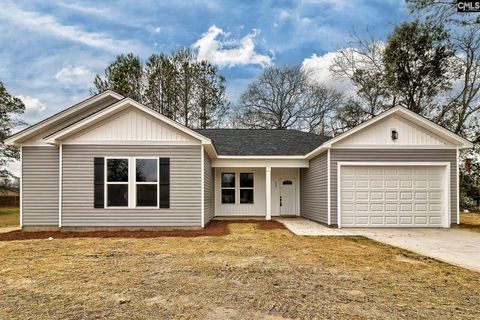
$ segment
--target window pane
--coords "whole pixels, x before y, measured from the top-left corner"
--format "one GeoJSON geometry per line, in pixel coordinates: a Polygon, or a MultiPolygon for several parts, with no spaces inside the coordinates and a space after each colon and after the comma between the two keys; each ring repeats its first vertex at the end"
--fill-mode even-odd
{"type": "Polygon", "coordinates": [[[150,185],[146,184],[138,185],[137,183],[137,201],[136,205],[139,206],[143,207],[150,206],[156,207],[157,205],[157,185],[150,185]]]}
{"type": "Polygon", "coordinates": [[[235,202],[235,189],[222,189],[222,203],[227,204],[234,204],[235,202]]]}
{"type": "Polygon", "coordinates": [[[121,207],[127,207],[128,205],[128,185],[126,184],[108,184],[107,186],[108,200],[108,206],[121,207]]]}
{"type": "Polygon", "coordinates": [[[253,204],[254,202],[254,190],[252,189],[241,189],[240,192],[240,203],[253,204]]]}
{"type": "Polygon", "coordinates": [[[136,162],[136,181],[139,182],[157,182],[157,160],[155,159],[137,159],[136,162]]]}
{"type": "Polygon", "coordinates": [[[229,187],[234,188],[235,186],[235,173],[222,173],[222,187],[229,187]]]}
{"type": "Polygon", "coordinates": [[[240,188],[253,188],[254,186],[254,174],[252,173],[240,173],[240,188]]]}
{"type": "Polygon", "coordinates": [[[108,159],[107,162],[107,177],[109,182],[128,182],[128,159],[108,159]]]}

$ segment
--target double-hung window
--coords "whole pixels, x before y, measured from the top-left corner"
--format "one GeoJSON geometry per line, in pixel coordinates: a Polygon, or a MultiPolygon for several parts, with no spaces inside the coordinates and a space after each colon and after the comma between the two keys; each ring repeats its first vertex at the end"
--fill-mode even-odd
{"type": "Polygon", "coordinates": [[[254,174],[252,173],[240,173],[240,203],[243,204],[253,204],[254,202],[254,174]]]}
{"type": "Polygon", "coordinates": [[[221,204],[254,204],[254,173],[232,172],[222,172],[221,175],[221,204]]]}
{"type": "Polygon", "coordinates": [[[236,180],[235,178],[236,174],[234,173],[222,173],[221,176],[221,200],[222,204],[235,204],[236,200],[235,198],[236,190],[236,180]]]}
{"type": "Polygon", "coordinates": [[[159,208],[159,158],[138,157],[138,158],[131,157],[105,158],[105,174],[106,178],[105,183],[106,207],[111,208],[159,208]]]}
{"type": "Polygon", "coordinates": [[[106,181],[107,207],[129,207],[129,158],[108,158],[106,161],[106,181]]]}
{"type": "Polygon", "coordinates": [[[136,178],[135,182],[136,190],[136,207],[158,207],[158,180],[158,159],[154,158],[150,159],[144,159],[136,158],[136,167],[135,174],[136,178]]]}

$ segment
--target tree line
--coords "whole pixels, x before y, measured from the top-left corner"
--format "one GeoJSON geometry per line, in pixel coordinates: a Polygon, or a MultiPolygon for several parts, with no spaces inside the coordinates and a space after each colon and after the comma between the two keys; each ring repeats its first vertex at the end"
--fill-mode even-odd
{"type": "Polygon", "coordinates": [[[132,53],[118,55],[115,60],[105,70],[104,76],[97,75],[94,81],[95,88],[94,93],[100,92],[110,89],[133,99],[158,112],[188,127],[205,128],[221,125],[228,109],[228,105],[225,93],[225,78],[219,74],[217,67],[206,61],[197,61],[195,54],[190,49],[182,49],[169,55],[163,53],[153,54],[143,63],[141,59],[132,53]]]}

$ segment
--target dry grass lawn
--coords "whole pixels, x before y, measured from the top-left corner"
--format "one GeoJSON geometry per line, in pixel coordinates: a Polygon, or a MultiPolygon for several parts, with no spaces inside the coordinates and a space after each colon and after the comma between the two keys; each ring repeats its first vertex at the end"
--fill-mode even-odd
{"type": "Polygon", "coordinates": [[[0,227],[14,227],[19,225],[19,209],[17,208],[0,208],[0,227]]]}
{"type": "Polygon", "coordinates": [[[461,213],[460,216],[460,225],[457,227],[477,232],[480,232],[480,213],[461,213]]]}
{"type": "Polygon", "coordinates": [[[289,318],[310,319],[314,318],[343,319],[480,319],[480,274],[443,263],[363,238],[325,237],[298,237],[283,229],[262,230],[254,223],[236,223],[229,224],[230,234],[222,236],[193,237],[121,238],[83,238],[0,241],[0,319],[191,319],[280,319],[289,318]]]}

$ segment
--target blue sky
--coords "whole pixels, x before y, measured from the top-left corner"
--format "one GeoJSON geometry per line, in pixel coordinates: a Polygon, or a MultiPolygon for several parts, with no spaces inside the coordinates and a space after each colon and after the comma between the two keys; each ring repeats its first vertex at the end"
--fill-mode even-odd
{"type": "Polygon", "coordinates": [[[132,52],[144,58],[155,52],[170,52],[181,47],[192,47],[198,54],[199,58],[207,59],[218,66],[227,79],[228,96],[233,102],[250,82],[268,65],[301,64],[307,62],[319,66],[318,77],[328,82],[328,55],[345,45],[352,29],[363,31],[367,27],[381,39],[385,38],[394,25],[406,20],[409,16],[403,0],[318,0],[293,1],[219,1],[214,0],[132,1],[123,1],[119,4],[114,1],[17,1],[3,0],[0,15],[0,79],[7,87],[11,93],[22,98],[28,107],[25,119],[31,124],[89,96],[95,74],[101,73],[117,54],[132,52]]]}

